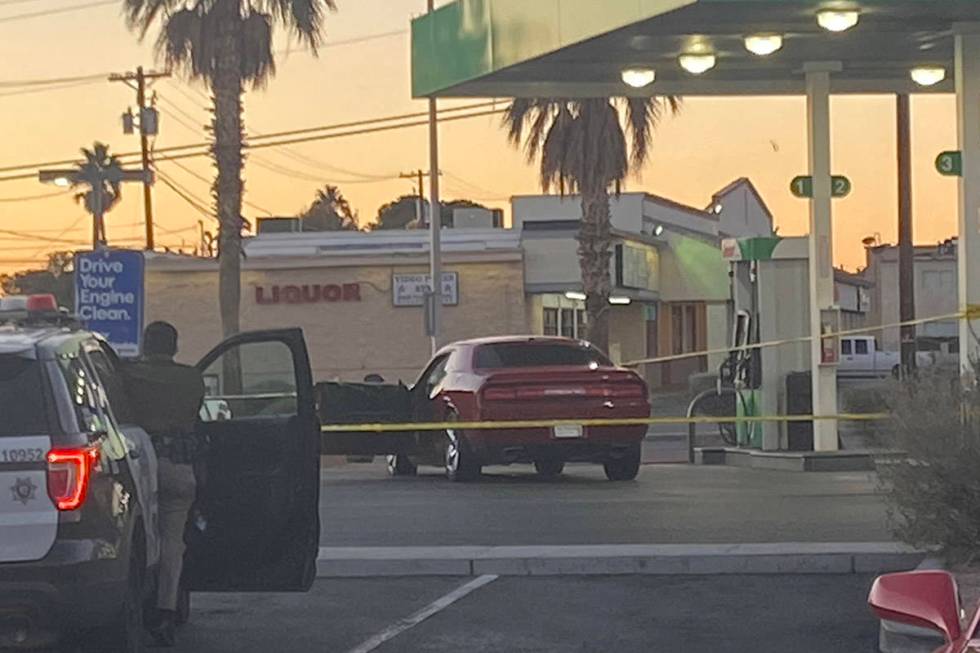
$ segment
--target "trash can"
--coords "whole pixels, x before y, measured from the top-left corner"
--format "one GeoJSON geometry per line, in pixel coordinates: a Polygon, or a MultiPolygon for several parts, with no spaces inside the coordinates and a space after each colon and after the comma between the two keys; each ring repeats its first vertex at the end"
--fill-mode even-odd
{"type": "MultiPolygon", "coordinates": [[[[786,411],[788,415],[812,415],[812,382],[810,372],[795,372],[786,375],[786,411]]],[[[814,451],[814,433],[812,421],[792,421],[787,423],[788,451],[814,451]]]]}

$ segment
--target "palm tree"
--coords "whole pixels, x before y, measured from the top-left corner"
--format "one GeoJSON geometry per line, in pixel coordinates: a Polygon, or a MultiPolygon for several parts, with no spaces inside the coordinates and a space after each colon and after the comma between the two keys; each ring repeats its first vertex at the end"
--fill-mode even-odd
{"type": "Polygon", "coordinates": [[[144,37],[156,23],[160,26],[157,47],[158,54],[170,67],[182,70],[192,78],[203,80],[210,86],[213,95],[212,152],[217,167],[217,176],[212,191],[215,197],[220,226],[219,243],[219,300],[223,331],[228,336],[238,332],[240,323],[242,206],[243,182],[243,95],[245,87],[261,88],[275,72],[275,59],[272,47],[274,28],[283,26],[314,52],[321,41],[325,13],[336,8],[334,0],[123,0],[128,25],[144,37]]]}
{"type": "Polygon", "coordinates": [[[102,143],[96,142],[91,149],[81,148],[84,159],[77,167],[71,183],[73,188],[87,186],[89,190],[75,195],[76,200],[82,203],[87,211],[93,215],[93,245],[98,246],[107,244],[104,214],[113,208],[121,199],[122,164],[115,156],[110,154],[108,146],[102,143]]]}
{"type": "Polygon", "coordinates": [[[300,216],[303,231],[359,231],[357,214],[337,186],[328,185],[316,192],[315,200],[300,216]]]}
{"type": "Polygon", "coordinates": [[[608,350],[608,302],[611,291],[610,266],[612,241],[610,223],[610,191],[618,195],[621,185],[632,172],[639,172],[648,159],[652,145],[653,133],[666,113],[675,114],[680,110],[680,98],[668,96],[646,98],[516,99],[507,110],[503,120],[514,146],[524,146],[529,162],[540,157],[540,180],[545,193],[556,186],[563,197],[567,192],[581,194],[582,216],[578,238],[578,250],[588,318],[588,338],[601,349],[608,350]]]}

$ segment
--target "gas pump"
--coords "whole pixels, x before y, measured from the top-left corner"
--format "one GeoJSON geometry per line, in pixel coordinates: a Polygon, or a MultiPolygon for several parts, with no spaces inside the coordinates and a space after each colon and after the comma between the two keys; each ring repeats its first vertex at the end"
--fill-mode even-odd
{"type": "MultiPolygon", "coordinates": [[[[762,352],[758,346],[761,341],[759,262],[772,260],[774,251],[783,239],[775,236],[740,239],[726,239],[722,241],[722,257],[730,263],[730,295],[733,308],[731,348],[727,357],[720,366],[716,388],[701,393],[692,400],[688,410],[688,417],[699,415],[735,415],[735,424],[719,424],[719,430],[727,445],[762,449],[764,428],[760,422],[737,420],[761,416],[763,396],[762,352]]],[[[689,455],[693,462],[695,428],[693,424],[689,427],[689,455]]]]}
{"type": "MultiPolygon", "coordinates": [[[[733,321],[732,348],[728,356],[719,369],[717,391],[720,396],[726,389],[734,392],[736,417],[753,417],[758,415],[759,401],[758,393],[761,387],[761,359],[760,350],[752,345],[759,344],[757,323],[750,311],[738,310],[733,321]]],[[[762,429],[758,422],[740,422],[722,425],[725,440],[740,447],[761,447],[762,429]]]]}

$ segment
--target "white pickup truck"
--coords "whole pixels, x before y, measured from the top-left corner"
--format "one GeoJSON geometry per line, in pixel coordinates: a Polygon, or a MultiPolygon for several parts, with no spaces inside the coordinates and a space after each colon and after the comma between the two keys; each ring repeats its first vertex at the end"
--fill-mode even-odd
{"type": "MultiPolygon", "coordinates": [[[[841,338],[841,357],[838,373],[838,377],[851,378],[865,378],[898,376],[901,364],[901,354],[896,351],[879,350],[875,336],[850,336],[841,338]]],[[[958,362],[958,355],[927,351],[918,351],[916,361],[919,368],[948,365],[955,368],[958,362]]]]}
{"type": "Polygon", "coordinates": [[[842,377],[883,377],[897,373],[901,364],[901,357],[899,352],[880,351],[877,347],[877,342],[875,336],[850,336],[841,338],[841,354],[838,375],[842,377]]]}

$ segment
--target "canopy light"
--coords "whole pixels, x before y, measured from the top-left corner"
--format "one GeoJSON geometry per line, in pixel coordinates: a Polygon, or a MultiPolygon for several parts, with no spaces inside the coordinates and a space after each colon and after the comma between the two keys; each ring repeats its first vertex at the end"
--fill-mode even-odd
{"type": "Polygon", "coordinates": [[[662,235],[663,234],[665,229],[663,225],[661,224],[656,225],[656,226],[653,231],[653,235],[658,237],[662,235]]]}
{"type": "Polygon", "coordinates": [[[783,36],[776,34],[754,34],[746,37],[744,41],[745,47],[748,51],[759,56],[768,56],[780,50],[783,45],[783,36]]]}
{"type": "Polygon", "coordinates": [[[613,296],[615,297],[610,297],[608,301],[612,305],[630,305],[632,302],[631,298],[627,297],[617,297],[613,296]]]}
{"type": "Polygon", "coordinates": [[[858,24],[860,15],[858,11],[848,10],[844,11],[836,10],[825,10],[817,13],[817,20],[819,25],[826,30],[833,32],[842,32],[852,28],[858,24]]]}
{"type": "Polygon", "coordinates": [[[633,68],[623,70],[621,76],[624,83],[634,88],[641,88],[651,85],[656,79],[656,73],[653,69],[645,68],[633,68]]]}
{"type": "Polygon", "coordinates": [[[910,73],[911,77],[914,82],[922,86],[932,86],[946,80],[946,72],[945,68],[937,66],[922,66],[911,69],[910,73]]]}
{"type": "Polygon", "coordinates": [[[716,64],[716,56],[713,54],[684,54],[679,57],[678,61],[680,66],[686,71],[695,75],[700,75],[714,68],[716,64]]]}
{"type": "Polygon", "coordinates": [[[585,293],[574,291],[569,291],[564,294],[567,299],[578,301],[584,301],[588,298],[585,293]]]}

